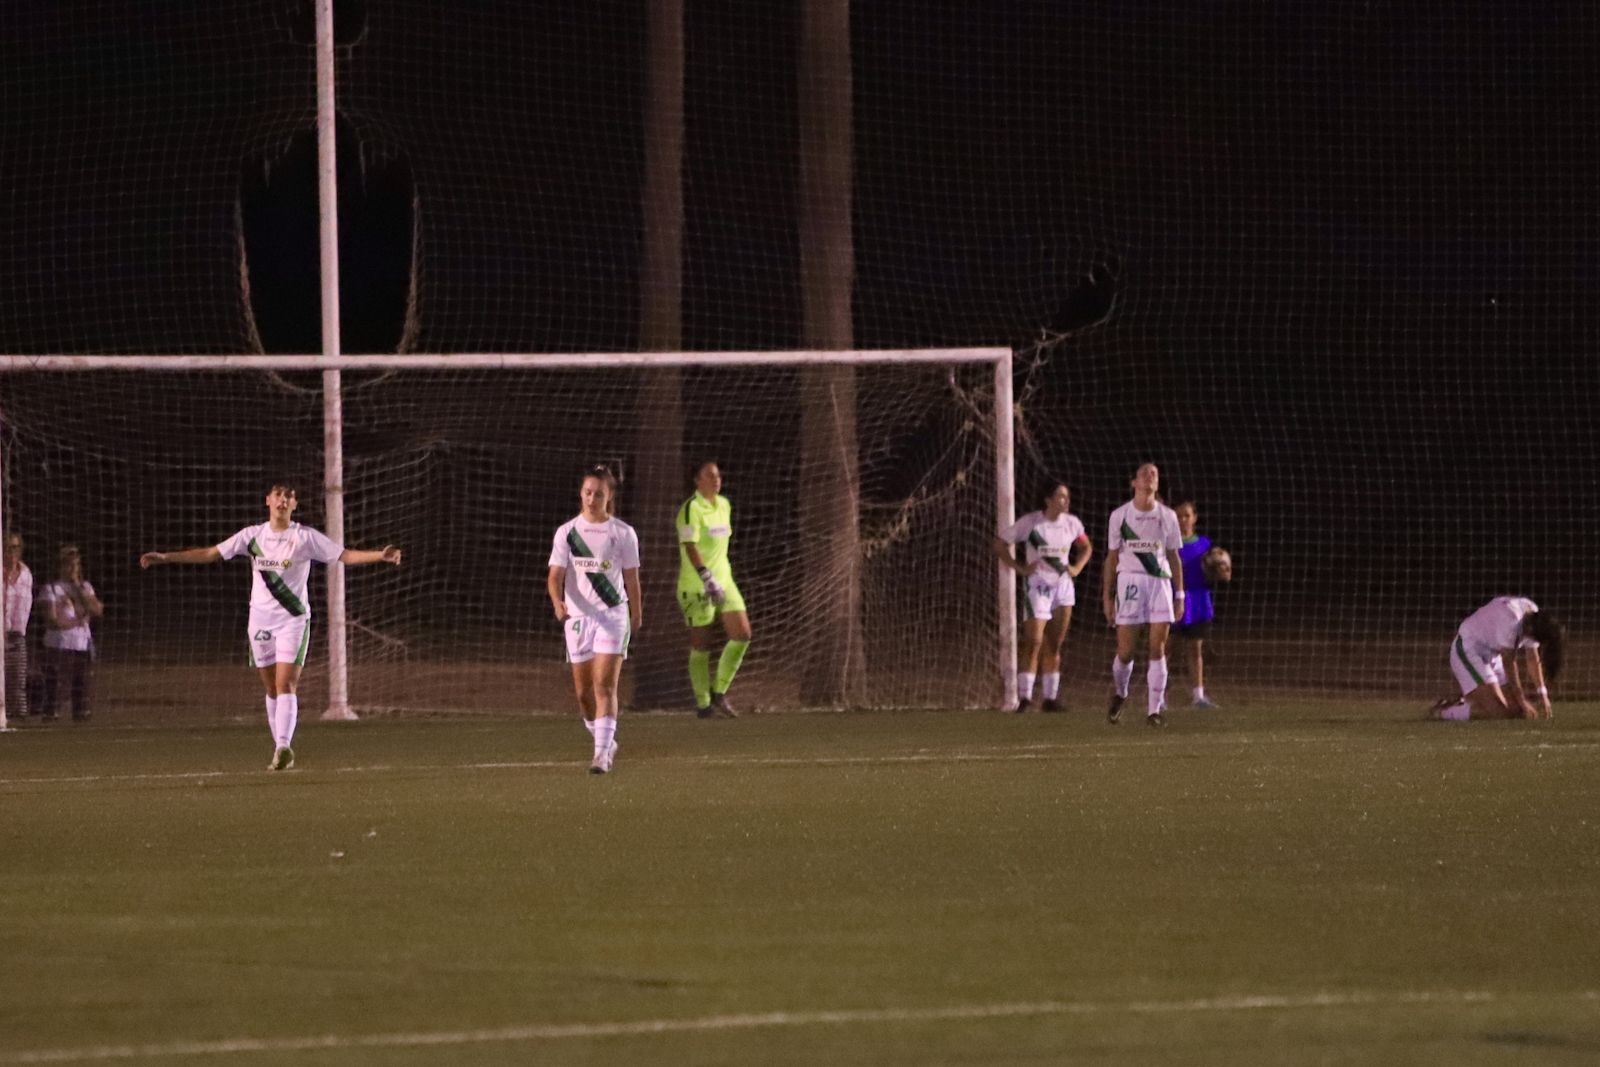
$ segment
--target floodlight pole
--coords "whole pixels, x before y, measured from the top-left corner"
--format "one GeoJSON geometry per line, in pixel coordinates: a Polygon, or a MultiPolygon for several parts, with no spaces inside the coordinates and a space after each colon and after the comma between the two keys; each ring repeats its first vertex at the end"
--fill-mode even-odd
{"type": "MultiPolygon", "coordinates": [[[[322,355],[337,360],[341,355],[337,189],[336,120],[334,80],[333,0],[316,0],[316,55],[322,355]]],[[[335,544],[344,544],[344,490],[341,373],[337,368],[323,371],[324,425],[324,530],[335,544]]],[[[328,565],[327,605],[328,649],[328,704],[323,719],[348,720],[357,718],[349,703],[345,578],[344,564],[335,561],[328,565]]]]}

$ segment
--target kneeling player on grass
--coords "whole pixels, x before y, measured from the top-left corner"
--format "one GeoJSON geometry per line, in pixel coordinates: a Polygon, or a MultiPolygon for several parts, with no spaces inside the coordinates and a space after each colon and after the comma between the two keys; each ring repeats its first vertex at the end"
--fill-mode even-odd
{"type": "Polygon", "coordinates": [[[1159,470],[1153,462],[1140,464],[1131,482],[1135,497],[1114,511],[1109,522],[1109,557],[1103,566],[1102,601],[1106,620],[1116,628],[1117,649],[1113,664],[1113,688],[1106,720],[1115,725],[1128,694],[1139,627],[1148,627],[1147,724],[1162,727],[1167,679],[1166,646],[1171,623],[1181,615],[1181,605],[1186,595],[1179,552],[1182,542],[1176,514],[1158,500],[1159,470]]]}
{"type": "Polygon", "coordinates": [[[689,676],[700,718],[719,714],[730,718],[737,715],[726,696],[751,642],[752,633],[744,599],[733,577],[727,550],[732,534],[730,501],[720,494],[722,475],[716,461],[701,462],[694,470],[695,492],[680,508],[676,516],[680,549],[680,572],[677,594],[690,634],[689,676]],[[710,671],[710,652],[714,639],[713,624],[719,619],[726,639],[713,681],[710,671]]]}
{"type": "Polygon", "coordinates": [[[219,545],[168,552],[145,552],[138,561],[142,569],[162,564],[209,564],[247,554],[252,564],[252,585],[247,636],[250,662],[258,671],[264,687],[268,723],[276,744],[269,770],[287,770],[295,764],[292,743],[298,715],[297,687],[310,639],[310,601],[307,592],[311,561],[357,565],[384,562],[400,565],[402,549],[390,544],[378,550],[356,550],[340,546],[318,531],[290,521],[297,506],[297,490],[287,482],[275,482],[265,497],[270,521],[242,529],[219,545]]]}
{"type": "Polygon", "coordinates": [[[592,775],[610,773],[617,751],[618,684],[631,635],[642,624],[642,597],[639,579],[639,544],[634,528],[612,516],[617,480],[608,468],[598,465],[585,476],[580,486],[581,513],[558,528],[553,539],[546,587],[556,617],[563,625],[576,696],[583,720],[593,739],[592,775]]]}
{"type": "Polygon", "coordinates": [[[1025,712],[1032,700],[1036,671],[1042,686],[1043,711],[1062,712],[1059,696],[1063,647],[1075,603],[1075,580],[1092,556],[1092,545],[1079,518],[1069,512],[1070,494],[1066,484],[1052,484],[1043,497],[1043,509],[1024,516],[994,539],[994,554],[1003,566],[1011,568],[1024,578],[1026,616],[1020,631],[1016,712],[1025,712]],[[1012,546],[1024,544],[1024,560],[1017,562],[1012,546]]]}
{"type": "Polygon", "coordinates": [[[1564,655],[1565,630],[1529,598],[1497,597],[1464,620],[1449,649],[1448,658],[1462,695],[1443,698],[1431,710],[1432,717],[1449,720],[1553,717],[1547,684],[1559,673],[1564,655]]]}

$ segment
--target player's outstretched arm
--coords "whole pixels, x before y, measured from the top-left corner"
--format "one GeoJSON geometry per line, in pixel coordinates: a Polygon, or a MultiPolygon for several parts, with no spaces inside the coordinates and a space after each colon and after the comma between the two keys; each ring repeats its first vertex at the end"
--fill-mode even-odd
{"type": "Polygon", "coordinates": [[[208,564],[218,562],[223,558],[216,545],[170,552],[153,551],[142,554],[139,559],[139,566],[144,569],[163,564],[208,564]]]}
{"type": "Polygon", "coordinates": [[[362,565],[381,562],[398,565],[402,562],[402,550],[396,545],[385,545],[382,549],[368,550],[344,549],[338,560],[347,566],[362,565]]]}

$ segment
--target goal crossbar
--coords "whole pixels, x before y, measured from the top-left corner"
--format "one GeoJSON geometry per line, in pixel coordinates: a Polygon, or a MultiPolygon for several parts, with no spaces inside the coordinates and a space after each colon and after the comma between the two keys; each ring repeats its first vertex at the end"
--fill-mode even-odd
{"type": "Polygon", "coordinates": [[[0,372],[33,371],[57,372],[109,370],[184,371],[207,370],[343,371],[411,369],[537,369],[544,370],[613,368],[760,366],[992,363],[1009,367],[1012,353],[1008,348],[805,351],[551,353],[459,353],[432,355],[364,355],[330,356],[314,354],[260,355],[0,355],[0,372]]]}

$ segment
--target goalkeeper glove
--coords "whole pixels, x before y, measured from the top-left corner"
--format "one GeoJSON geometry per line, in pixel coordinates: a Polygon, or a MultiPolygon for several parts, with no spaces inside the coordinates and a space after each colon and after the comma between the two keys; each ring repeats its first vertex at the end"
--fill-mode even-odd
{"type": "Polygon", "coordinates": [[[703,582],[705,596],[716,606],[721,607],[725,600],[725,593],[708,568],[701,568],[698,573],[703,582]]]}

